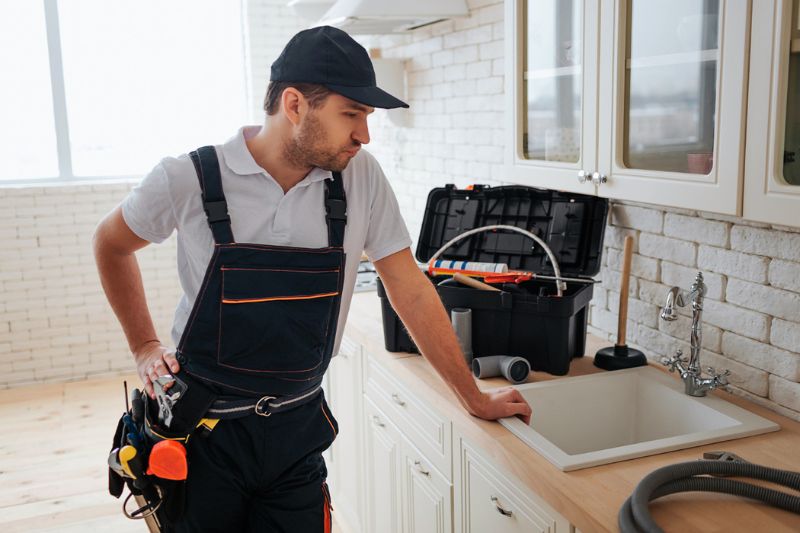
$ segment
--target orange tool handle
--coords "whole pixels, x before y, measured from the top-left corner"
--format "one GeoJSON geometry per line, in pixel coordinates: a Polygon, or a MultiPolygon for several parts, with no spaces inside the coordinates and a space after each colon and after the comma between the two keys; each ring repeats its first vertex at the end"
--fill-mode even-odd
{"type": "Polygon", "coordinates": [[[510,272],[512,273],[498,274],[494,274],[485,276],[484,281],[487,283],[518,283],[530,280],[533,276],[530,274],[519,272],[510,272]]]}

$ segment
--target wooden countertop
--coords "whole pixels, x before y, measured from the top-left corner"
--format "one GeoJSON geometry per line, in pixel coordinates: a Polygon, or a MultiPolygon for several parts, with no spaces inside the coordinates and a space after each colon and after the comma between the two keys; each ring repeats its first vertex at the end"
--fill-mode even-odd
{"type": "MultiPolygon", "coordinates": [[[[700,459],[704,451],[721,450],[732,452],[753,463],[800,472],[800,424],[741,398],[724,392],[713,391],[732,403],[779,424],[781,431],[712,444],[569,472],[562,472],[497,422],[481,420],[468,414],[461,406],[455,395],[425,359],[415,354],[393,353],[385,351],[379,298],[373,291],[354,295],[345,333],[359,343],[401,382],[413,385],[415,391],[441,414],[453,421],[455,428],[501,467],[542,498],[583,533],[595,531],[617,531],[617,514],[623,503],[643,477],[658,468],[676,463],[700,459]]],[[[662,498],[649,506],[654,519],[668,532],[702,531],[706,532],[761,531],[765,532],[800,531],[800,516],[749,500],[721,494],[683,493],[662,498]]],[[[604,371],[594,367],[591,355],[610,343],[589,334],[587,341],[587,357],[573,359],[568,376],[574,376],[604,371]]],[[[476,381],[480,389],[508,386],[508,382],[500,377],[476,381]]],[[[558,378],[542,372],[532,372],[533,381],[558,378]]]]}

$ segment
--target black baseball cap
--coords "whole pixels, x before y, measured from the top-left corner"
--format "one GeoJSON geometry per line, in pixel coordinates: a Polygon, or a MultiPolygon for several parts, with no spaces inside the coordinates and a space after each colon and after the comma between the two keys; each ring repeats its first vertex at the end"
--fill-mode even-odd
{"type": "Polygon", "coordinates": [[[342,30],[329,26],[320,26],[299,32],[289,41],[277,59],[271,66],[271,81],[307,83],[319,84],[343,96],[368,106],[388,109],[402,107],[408,108],[409,105],[376,86],[375,72],[367,51],[349,35],[342,30]]]}

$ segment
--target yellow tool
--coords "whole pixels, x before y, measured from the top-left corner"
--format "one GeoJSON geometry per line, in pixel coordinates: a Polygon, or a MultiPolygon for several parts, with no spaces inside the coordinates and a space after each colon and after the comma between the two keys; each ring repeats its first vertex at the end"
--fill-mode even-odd
{"type": "Polygon", "coordinates": [[[125,473],[131,478],[135,479],[137,478],[128,462],[132,461],[136,456],[137,452],[136,448],[130,445],[126,445],[121,448],[119,452],[119,461],[122,468],[125,473]]]}

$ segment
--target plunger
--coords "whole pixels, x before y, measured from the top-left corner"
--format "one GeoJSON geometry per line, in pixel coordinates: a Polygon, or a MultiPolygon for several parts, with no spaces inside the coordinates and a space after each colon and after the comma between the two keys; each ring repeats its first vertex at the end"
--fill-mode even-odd
{"type": "Polygon", "coordinates": [[[647,365],[647,359],[641,351],[628,347],[626,343],[626,330],[630,271],[631,267],[633,237],[629,235],[625,237],[623,256],[623,268],[622,272],[619,302],[618,331],[616,346],[603,348],[595,354],[594,365],[600,368],[608,370],[615,370],[647,365]]]}

